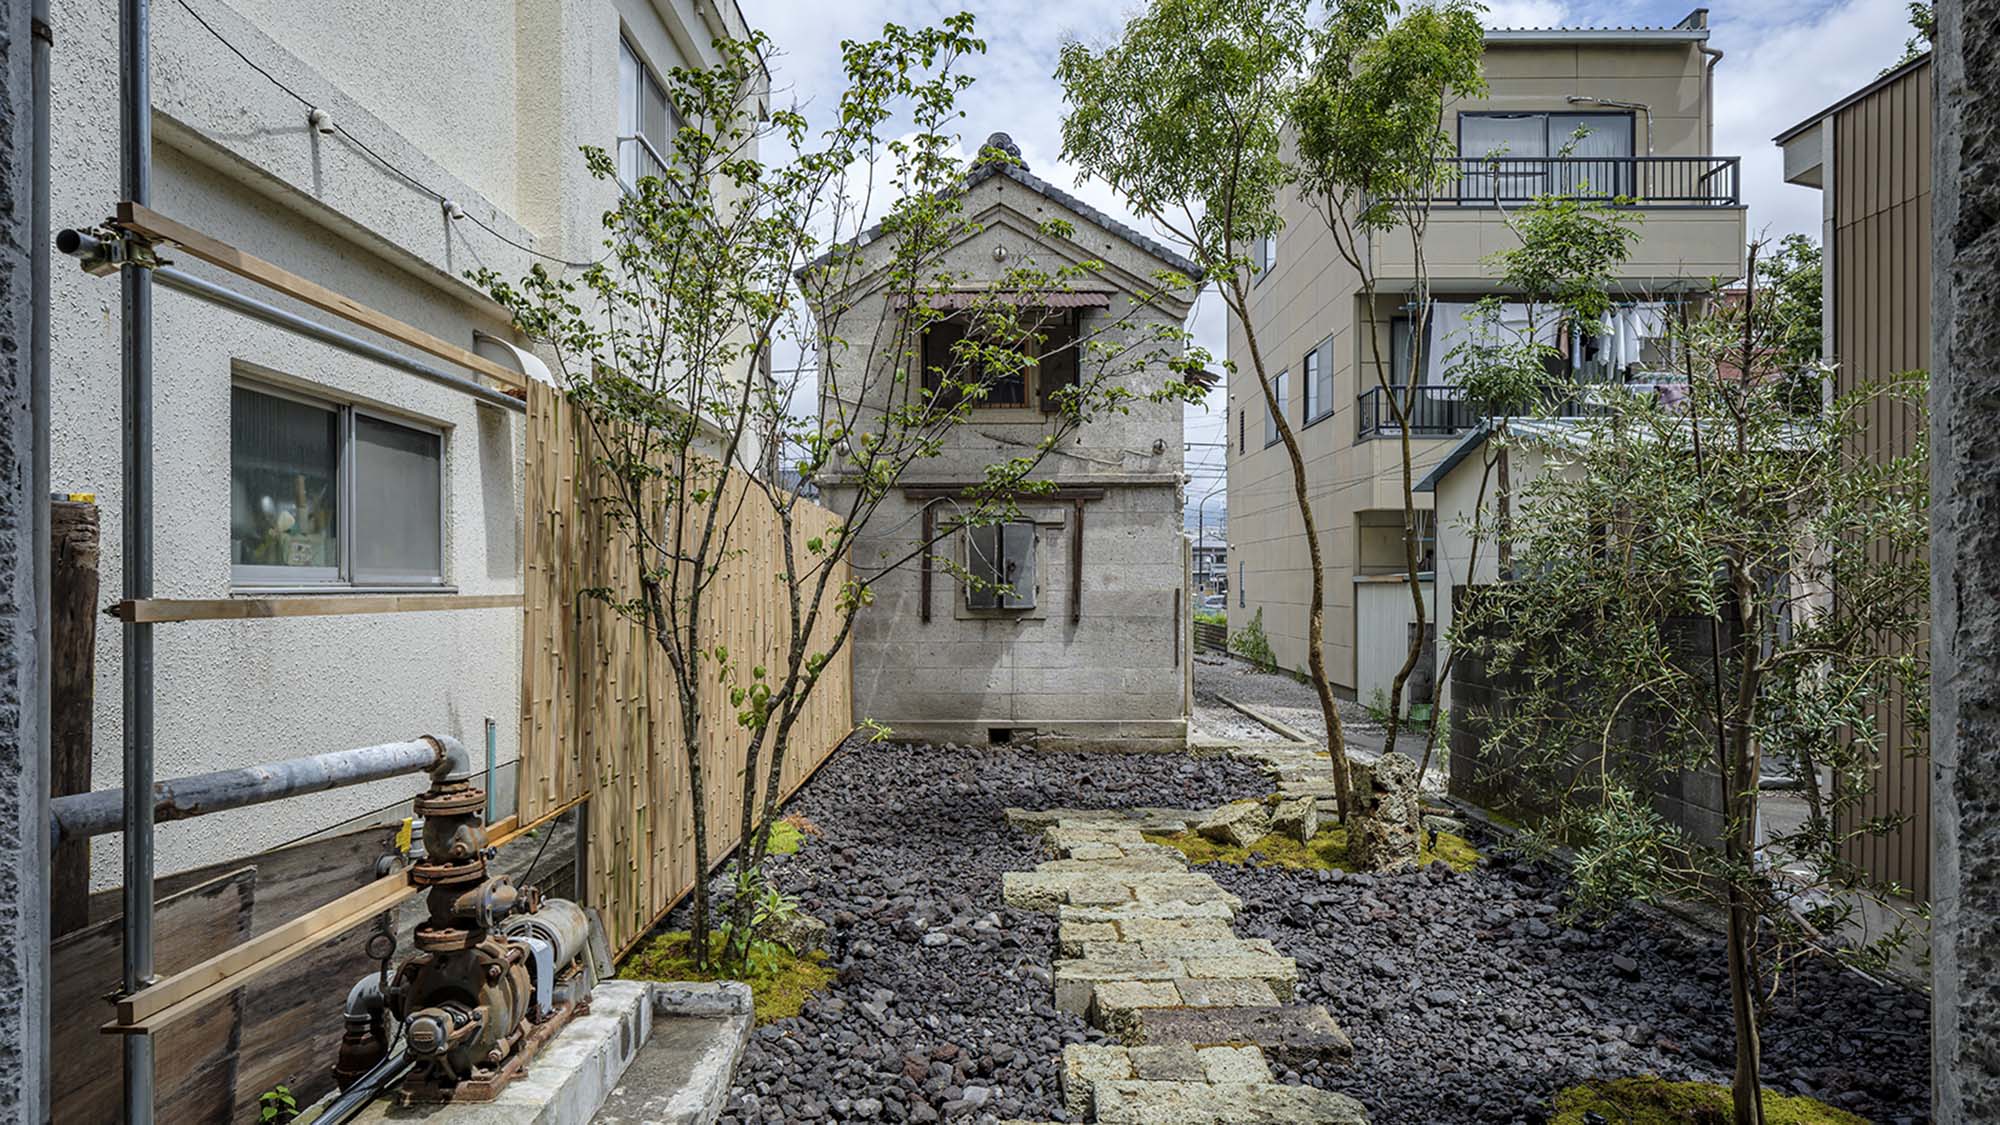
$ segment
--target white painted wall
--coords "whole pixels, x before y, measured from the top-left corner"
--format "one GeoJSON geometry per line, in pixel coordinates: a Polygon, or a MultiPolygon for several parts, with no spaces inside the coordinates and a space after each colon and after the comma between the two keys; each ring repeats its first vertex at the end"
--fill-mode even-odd
{"type": "MultiPolygon", "coordinates": [[[[1355,645],[1357,698],[1365,704],[1386,703],[1394,678],[1407,658],[1406,640],[1416,617],[1406,575],[1394,574],[1363,575],[1353,577],[1356,631],[1355,645]]],[[[1427,579],[1421,582],[1428,623],[1435,623],[1435,601],[1433,583],[1427,579]]],[[[1410,702],[1406,694],[1403,710],[1407,715],[1410,702]]]]}
{"type": "MultiPolygon", "coordinates": [[[[503,234],[444,218],[437,201],[341,138],[309,130],[304,106],[242,61],[175,3],[154,5],[155,207],[171,217],[467,348],[478,331],[508,335],[506,318],[463,279],[481,264],[518,276],[533,260],[506,240],[564,258],[596,257],[600,216],[617,189],[589,179],[576,147],[615,143],[617,48],[621,25],[653,40],[707,43],[711,25],[688,4],[631,0],[357,0],[308,7],[279,0],[190,0],[204,19],[251,59],[413,177],[503,234]]],[[[157,776],[163,778],[436,733],[481,745],[485,718],[498,720],[500,762],[517,760],[521,611],[492,609],[435,614],[373,615],[157,626],[157,776]]],[[[462,594],[520,591],[523,417],[156,286],[156,595],[229,596],[230,392],[233,374],[249,363],[313,393],[418,419],[445,431],[446,581],[462,594]]],[[[120,597],[121,472],[118,283],[57,263],[54,298],[53,487],[96,494],[103,512],[103,600],[120,597]]],[[[56,0],[54,20],[54,219],[56,226],[90,226],[111,213],[117,199],[116,7],[112,0],[56,0]]],[[[420,788],[417,779],[398,779],[160,827],[157,838],[160,873],[249,854],[403,802],[420,788]]],[[[93,786],[107,789],[121,782],[121,631],[108,621],[99,631],[93,786]]],[[[174,264],[348,331],[352,327],[189,260],[174,264]]],[[[94,848],[98,884],[118,881],[118,844],[108,836],[94,848]]]]}

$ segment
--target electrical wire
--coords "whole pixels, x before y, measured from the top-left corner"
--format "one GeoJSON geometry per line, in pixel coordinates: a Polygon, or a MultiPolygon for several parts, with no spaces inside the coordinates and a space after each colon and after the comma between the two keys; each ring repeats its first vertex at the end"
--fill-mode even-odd
{"type": "MultiPolygon", "coordinates": [[[[206,31],[240,60],[310,111],[320,109],[317,105],[254,60],[224,36],[185,0],[176,0],[177,5],[184,10],[206,31]]],[[[451,201],[450,197],[437,191],[384,157],[335,119],[331,128],[378,164],[442,206],[451,201]]],[[[500,241],[523,252],[567,268],[584,269],[598,263],[573,261],[535,249],[508,236],[470,212],[460,208],[458,214],[500,241]]]]}

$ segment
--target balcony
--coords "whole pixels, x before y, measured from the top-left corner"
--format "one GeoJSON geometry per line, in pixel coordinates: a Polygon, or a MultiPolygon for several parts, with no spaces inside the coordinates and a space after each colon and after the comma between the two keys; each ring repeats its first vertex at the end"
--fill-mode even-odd
{"type": "Polygon", "coordinates": [[[1361,393],[1357,401],[1357,439],[1394,435],[1399,432],[1395,404],[1389,396],[1414,390],[1409,419],[1411,435],[1419,437],[1447,437],[1454,436],[1478,424],[1484,415],[1459,387],[1447,384],[1417,385],[1413,388],[1375,386],[1361,393]]]}
{"type": "Polygon", "coordinates": [[[1410,239],[1395,231],[1370,240],[1374,274],[1384,288],[1416,284],[1420,277],[1443,291],[1482,291],[1499,277],[1495,255],[1520,245],[1507,215],[1541,195],[1562,192],[1613,206],[1633,220],[1634,242],[1616,278],[1624,287],[1660,292],[1732,282],[1743,276],[1747,232],[1739,158],[1723,156],[1529,158],[1525,157],[1451,158],[1458,175],[1441,189],[1432,209],[1424,242],[1424,268],[1419,270],[1410,239]]]}
{"type": "Polygon", "coordinates": [[[1740,207],[1741,170],[1739,158],[1715,156],[1624,156],[1555,158],[1498,156],[1453,158],[1443,161],[1453,169],[1452,181],[1437,200],[1438,204],[1477,207],[1518,206],[1546,195],[1570,195],[1582,200],[1640,207],[1740,207]]]}

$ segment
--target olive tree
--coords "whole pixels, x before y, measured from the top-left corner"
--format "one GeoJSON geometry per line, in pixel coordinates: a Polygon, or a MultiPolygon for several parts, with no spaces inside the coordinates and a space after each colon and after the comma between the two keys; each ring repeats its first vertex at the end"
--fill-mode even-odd
{"type": "Polygon", "coordinates": [[[1925,715],[1926,469],[1924,452],[1878,463],[1859,440],[1872,412],[1897,410],[1921,419],[1921,379],[1907,377],[1801,412],[1780,323],[1765,319],[1753,245],[1749,285],[1741,295],[1680,304],[1671,333],[1685,385],[1680,394],[1609,393],[1538,450],[1545,469],[1515,487],[1511,567],[1468,599],[1454,621],[1452,647],[1483,662],[1505,694],[1488,712],[1455,716],[1454,726],[1481,741],[1481,759],[1540,821],[1529,839],[1571,848],[1579,906],[1589,912],[1660,898],[1713,900],[1727,918],[1726,956],[1736,1040],[1734,1094],[1738,1122],[1761,1123],[1759,1007],[1796,957],[1827,953],[1870,965],[1892,952],[1901,931],[1862,945],[1842,932],[1866,900],[1891,901],[1894,892],[1848,860],[1850,842],[1894,825],[1856,815],[1879,761],[1921,749],[1889,742],[1890,729],[1921,732],[1925,715]],[[1663,818],[1653,798],[1663,783],[1690,772],[1716,779],[1722,796],[1720,835],[1712,839],[1663,818]],[[1763,763],[1782,758],[1802,784],[1805,814],[1795,829],[1764,820],[1763,763]],[[1893,699],[1909,707],[1907,726],[1884,725],[1882,713],[1893,699]]]}

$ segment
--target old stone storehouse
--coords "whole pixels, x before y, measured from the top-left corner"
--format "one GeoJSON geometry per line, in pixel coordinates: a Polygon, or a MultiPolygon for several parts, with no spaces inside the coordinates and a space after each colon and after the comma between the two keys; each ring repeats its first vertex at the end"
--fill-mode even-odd
{"type": "MultiPolygon", "coordinates": [[[[1022,500],[1019,522],[961,528],[938,539],[929,555],[880,575],[874,603],[856,621],[855,716],[884,723],[902,737],[981,742],[1038,738],[1046,744],[1180,745],[1186,737],[1188,691],[1186,538],[1182,531],[1183,425],[1180,403],[1134,402],[1129,412],[1094,417],[1061,442],[1036,470],[1056,491],[1022,500]],[[963,571],[991,577],[1003,590],[961,581],[963,571]]],[[[1051,272],[1066,263],[1102,262],[1103,268],[1047,302],[1036,317],[1054,339],[1141,338],[1163,322],[1179,326],[1189,312],[1185,295],[1147,301],[1163,268],[1194,276],[1194,265],[1034,175],[1023,164],[1000,162],[977,166],[962,184],[966,236],[939,264],[962,288],[944,296],[968,301],[1028,257],[1051,272]],[[1067,238],[1046,233],[1050,219],[1071,223],[1067,238]]],[[[918,461],[857,543],[851,558],[863,574],[909,555],[930,535],[950,528],[956,499],[987,467],[1031,448],[1056,423],[1049,391],[1080,362],[1073,347],[995,388],[946,437],[942,455],[918,461]]],[[[892,370],[896,348],[860,339],[828,358],[821,393],[877,410],[901,389],[892,370]]],[[[885,339],[896,330],[880,265],[888,252],[864,239],[850,291],[852,324],[879,325],[885,339]]],[[[1119,377],[1137,393],[1157,389],[1171,377],[1163,361],[1119,377]]],[[[852,494],[836,476],[821,481],[829,507],[842,512],[852,494]]],[[[955,325],[947,319],[926,329],[925,352],[944,350],[955,325]]],[[[1012,151],[1012,141],[997,133],[987,146],[1012,151]]]]}

